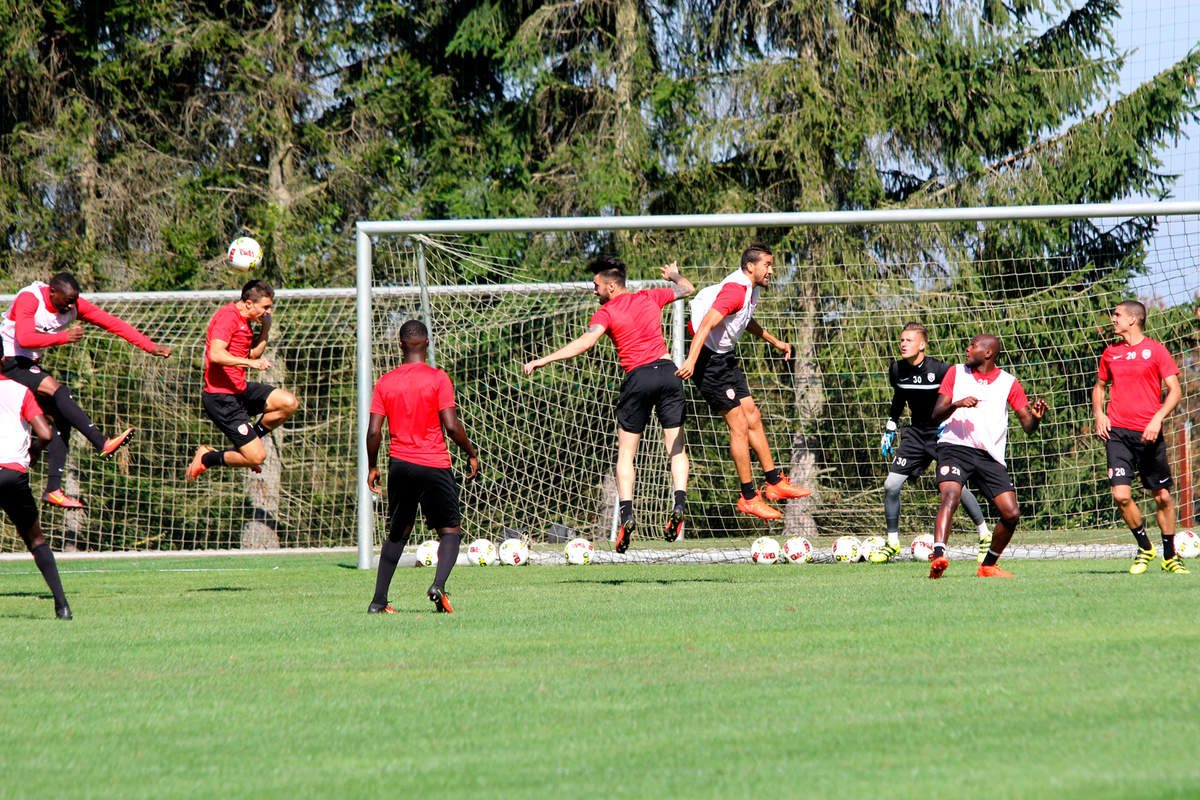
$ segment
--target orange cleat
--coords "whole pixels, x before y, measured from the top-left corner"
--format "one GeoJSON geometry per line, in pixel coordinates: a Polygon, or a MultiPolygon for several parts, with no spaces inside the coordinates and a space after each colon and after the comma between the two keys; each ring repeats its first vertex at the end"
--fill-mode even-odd
{"type": "Polygon", "coordinates": [[[61,489],[45,493],[42,500],[46,503],[68,509],[83,508],[84,504],[79,500],[66,495],[61,489]]]}
{"type": "Polygon", "coordinates": [[[372,603],[368,607],[367,613],[372,614],[394,614],[399,613],[387,603],[381,604],[372,603]]]}
{"type": "Polygon", "coordinates": [[[453,613],[453,610],[448,599],[448,593],[435,587],[431,587],[427,593],[429,598],[435,605],[435,611],[439,613],[453,613]]]}
{"type": "Polygon", "coordinates": [[[736,506],[738,511],[744,513],[756,516],[765,520],[775,520],[779,519],[784,515],[780,511],[767,504],[762,498],[761,494],[756,494],[753,498],[749,500],[739,495],[736,506]]]}
{"type": "Polygon", "coordinates": [[[929,577],[931,579],[939,579],[943,575],[949,564],[948,558],[945,556],[935,557],[931,562],[929,577]]]}
{"type": "Polygon", "coordinates": [[[632,534],[636,528],[636,524],[635,519],[632,518],[620,523],[614,545],[614,550],[618,553],[625,553],[629,547],[632,534]]]}
{"type": "Polygon", "coordinates": [[[763,490],[763,494],[767,500],[775,502],[782,500],[807,497],[811,495],[811,490],[806,488],[801,488],[793,486],[785,476],[777,484],[766,484],[763,490]]]}
{"type": "Polygon", "coordinates": [[[204,455],[208,453],[213,452],[213,448],[201,444],[198,448],[186,472],[186,478],[189,482],[193,481],[208,468],[202,461],[204,455]]]}
{"type": "Polygon", "coordinates": [[[994,565],[985,566],[981,564],[977,569],[977,577],[990,577],[1011,578],[1016,577],[1012,574],[994,565]]]}
{"type": "Polygon", "coordinates": [[[670,542],[682,540],[684,535],[684,515],[682,511],[673,511],[664,529],[664,536],[665,540],[670,542]]]}
{"type": "Polygon", "coordinates": [[[107,439],[100,452],[101,457],[105,459],[111,458],[113,454],[128,442],[132,436],[134,429],[130,427],[117,436],[107,439]]]}

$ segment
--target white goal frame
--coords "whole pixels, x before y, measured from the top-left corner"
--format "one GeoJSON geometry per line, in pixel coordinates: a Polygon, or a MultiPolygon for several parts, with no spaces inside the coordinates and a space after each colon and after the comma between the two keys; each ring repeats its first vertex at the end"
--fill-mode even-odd
{"type": "MultiPolygon", "coordinates": [[[[358,459],[357,492],[358,568],[372,569],[374,543],[375,509],[367,483],[366,439],[373,382],[372,343],[372,296],[390,293],[422,296],[422,306],[427,309],[429,295],[435,293],[497,292],[502,286],[427,287],[379,288],[372,287],[373,237],[391,235],[474,234],[504,232],[559,232],[653,230],[706,228],[834,226],[1082,218],[1158,217],[1200,214],[1200,201],[1162,201],[1107,204],[1083,204],[846,211],[720,214],[510,218],[462,220],[358,221],[356,228],[358,459]]],[[[559,291],[575,284],[530,284],[508,288],[514,291],[559,291]]],[[[678,362],[682,357],[680,337],[675,337],[673,355],[678,362]]],[[[682,314],[677,312],[676,327],[682,324],[682,314]]],[[[418,269],[424,267],[424,260],[418,256],[418,269]]]]}

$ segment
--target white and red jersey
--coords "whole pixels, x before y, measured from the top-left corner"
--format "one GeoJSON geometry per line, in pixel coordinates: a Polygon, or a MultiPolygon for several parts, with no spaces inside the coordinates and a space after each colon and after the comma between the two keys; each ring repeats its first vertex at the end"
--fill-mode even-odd
{"type": "Polygon", "coordinates": [[[718,353],[726,353],[732,351],[751,320],[758,301],[760,287],[754,286],[748,274],[740,269],[727,276],[722,282],[704,288],[697,293],[690,303],[690,328],[693,335],[699,328],[704,317],[710,309],[714,308],[725,314],[724,319],[712,328],[705,342],[706,347],[718,353]]]}
{"type": "Polygon", "coordinates": [[[945,423],[938,440],[939,444],[950,444],[977,448],[985,451],[1000,464],[1004,465],[1008,427],[1008,408],[1018,411],[1030,404],[1021,385],[1013,375],[999,368],[985,374],[979,373],[960,363],[947,372],[939,389],[939,394],[949,397],[953,403],[970,396],[980,401],[972,408],[956,408],[945,423]]]}
{"type": "Polygon", "coordinates": [[[74,306],[66,312],[58,312],[51,303],[48,283],[34,282],[20,291],[0,322],[0,339],[4,357],[22,356],[35,360],[39,360],[46,348],[67,343],[69,334],[65,331],[78,317],[121,337],[148,352],[152,352],[155,343],[127,322],[100,309],[82,297],[78,297],[74,306]]]}
{"type": "Polygon", "coordinates": [[[1162,405],[1162,382],[1168,377],[1179,374],[1178,367],[1165,347],[1156,340],[1145,337],[1135,345],[1122,343],[1110,345],[1103,351],[1098,368],[1098,379],[1111,384],[1110,398],[1107,409],[1107,415],[1112,426],[1143,432],[1162,405]]]}
{"type": "Polygon", "coordinates": [[[30,443],[30,421],[44,412],[37,403],[32,392],[22,384],[0,376],[0,468],[23,472],[27,472],[30,459],[29,451],[30,443]]]}

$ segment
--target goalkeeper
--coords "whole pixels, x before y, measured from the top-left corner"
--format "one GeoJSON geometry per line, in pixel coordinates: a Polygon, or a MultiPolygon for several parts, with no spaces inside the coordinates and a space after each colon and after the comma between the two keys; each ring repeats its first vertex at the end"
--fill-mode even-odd
{"type": "MultiPolygon", "coordinates": [[[[921,475],[934,460],[939,427],[932,419],[931,415],[943,377],[950,368],[948,364],[926,355],[927,329],[919,322],[909,322],[903,328],[900,337],[900,359],[893,362],[889,369],[889,380],[893,388],[893,396],[886,428],[881,440],[881,453],[886,458],[893,458],[884,487],[884,499],[887,545],[872,553],[868,561],[884,564],[900,552],[899,525],[901,502],[901,488],[908,478],[921,475]],[[909,408],[911,419],[897,447],[898,421],[906,404],[909,408]]],[[[964,489],[961,500],[963,507],[977,527],[979,534],[979,560],[983,558],[991,542],[991,534],[977,500],[969,489],[964,489]]]]}

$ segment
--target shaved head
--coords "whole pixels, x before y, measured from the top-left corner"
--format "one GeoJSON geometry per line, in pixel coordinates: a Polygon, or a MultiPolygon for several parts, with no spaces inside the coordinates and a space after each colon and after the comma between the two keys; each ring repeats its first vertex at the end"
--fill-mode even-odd
{"type": "Polygon", "coordinates": [[[991,334],[982,334],[974,338],[981,349],[982,349],[990,352],[993,359],[999,356],[1002,351],[1002,347],[1000,339],[996,336],[991,334]]]}

